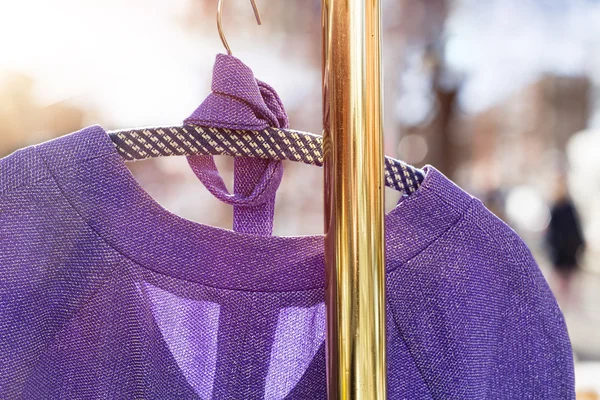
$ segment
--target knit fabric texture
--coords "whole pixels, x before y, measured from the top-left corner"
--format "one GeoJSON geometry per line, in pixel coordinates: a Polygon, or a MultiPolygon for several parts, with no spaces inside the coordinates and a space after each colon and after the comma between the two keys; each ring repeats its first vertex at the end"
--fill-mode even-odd
{"type": "MultiPolygon", "coordinates": [[[[248,234],[202,225],[180,217],[164,209],[138,185],[103,128],[94,126],[49,142],[18,151],[0,161],[0,399],[326,399],[324,273],[323,236],[281,237],[248,234]]],[[[563,316],[527,247],[518,236],[481,204],[431,167],[427,167],[425,180],[415,194],[404,198],[386,217],[388,381],[389,399],[574,399],[573,360],[563,316]]]]}
{"type": "MultiPolygon", "coordinates": [[[[190,125],[198,125],[221,128],[253,130],[264,129],[268,127],[288,128],[288,118],[279,96],[271,86],[255,78],[251,69],[236,58],[230,55],[218,54],[213,71],[212,92],[183,124],[190,125]]],[[[226,203],[234,206],[233,231],[269,236],[272,232],[272,224],[264,222],[273,220],[275,202],[275,194],[283,174],[283,162],[255,158],[239,157],[234,159],[234,194],[230,194],[218,172],[212,156],[188,156],[188,162],[198,177],[213,194],[226,203]]]]}

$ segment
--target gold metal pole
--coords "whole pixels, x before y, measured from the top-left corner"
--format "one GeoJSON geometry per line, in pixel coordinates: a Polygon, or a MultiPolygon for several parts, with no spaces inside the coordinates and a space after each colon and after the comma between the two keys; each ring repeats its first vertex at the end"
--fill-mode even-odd
{"type": "Polygon", "coordinates": [[[386,399],[385,279],[384,230],[382,102],[381,83],[381,13],[379,0],[323,0],[323,59],[324,131],[326,261],[327,269],[327,339],[328,399],[358,399],[373,400],[386,399]]]}

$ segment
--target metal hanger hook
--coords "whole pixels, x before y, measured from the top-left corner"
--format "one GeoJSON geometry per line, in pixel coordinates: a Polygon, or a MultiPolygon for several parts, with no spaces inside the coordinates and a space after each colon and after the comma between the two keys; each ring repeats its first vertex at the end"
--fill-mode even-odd
{"type": "MultiPolygon", "coordinates": [[[[218,0],[217,21],[217,26],[220,37],[223,44],[229,55],[232,55],[232,52],[229,46],[224,33],[222,26],[222,16],[223,0],[218,0]]],[[[255,0],[250,0],[252,5],[256,20],[258,25],[262,25],[262,22],[258,7],[257,6],[255,0]]]]}

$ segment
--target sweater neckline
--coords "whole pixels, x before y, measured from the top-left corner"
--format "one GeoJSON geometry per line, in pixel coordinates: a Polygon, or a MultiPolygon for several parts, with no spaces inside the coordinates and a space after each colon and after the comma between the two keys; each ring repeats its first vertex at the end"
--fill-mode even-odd
{"type": "MultiPolygon", "coordinates": [[[[142,267],[164,275],[208,286],[232,290],[256,292],[287,292],[323,289],[325,285],[324,252],[324,235],[298,236],[261,236],[243,233],[199,223],[181,217],[164,208],[141,187],[117,151],[106,131],[101,126],[93,126],[41,145],[38,148],[63,194],[74,209],[99,236],[116,250],[142,267]]],[[[457,211],[455,205],[457,197],[469,197],[434,168],[427,166],[425,178],[420,188],[410,196],[404,198],[385,217],[386,227],[387,271],[396,268],[399,262],[406,261],[429,245],[446,226],[455,222],[457,211]]]]}

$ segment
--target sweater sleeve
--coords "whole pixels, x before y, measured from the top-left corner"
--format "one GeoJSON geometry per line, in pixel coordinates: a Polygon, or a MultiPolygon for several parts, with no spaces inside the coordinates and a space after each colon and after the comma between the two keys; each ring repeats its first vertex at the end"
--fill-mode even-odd
{"type": "Polygon", "coordinates": [[[510,398],[553,399],[574,399],[573,364],[570,345],[564,320],[558,306],[529,250],[516,233],[476,202],[460,221],[438,238],[436,242],[405,264],[397,266],[388,278],[388,285],[395,288],[389,292],[389,307],[396,323],[397,333],[403,340],[416,368],[434,399],[510,398]]]}
{"type": "Polygon", "coordinates": [[[0,160],[0,398],[18,398],[37,361],[64,325],[102,285],[119,262],[120,256],[99,240],[67,203],[33,148],[27,148],[0,160]]]}

